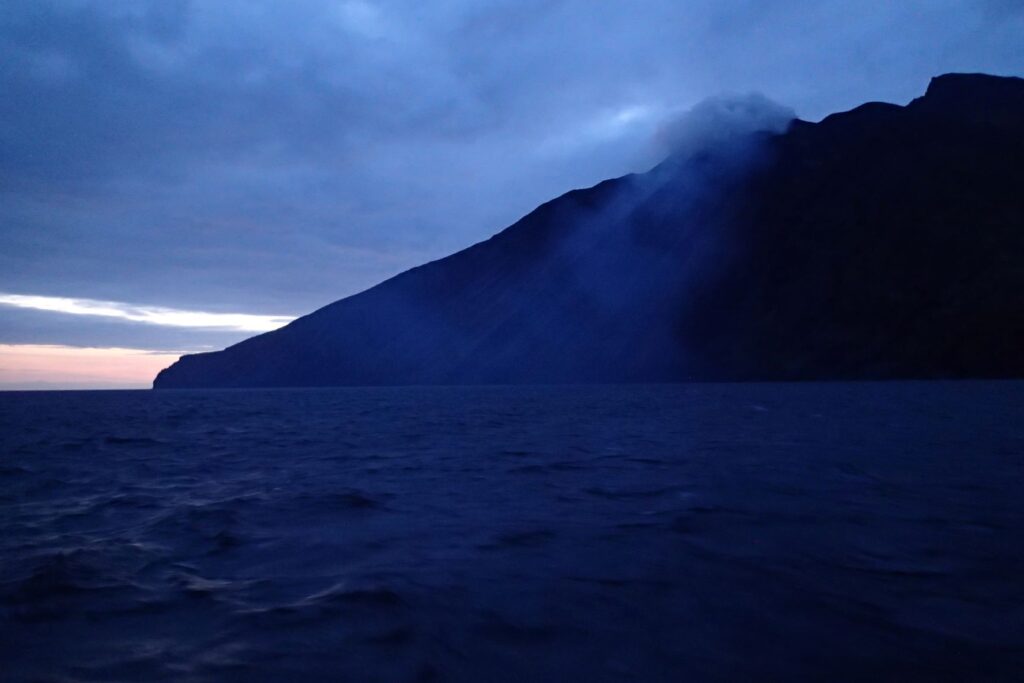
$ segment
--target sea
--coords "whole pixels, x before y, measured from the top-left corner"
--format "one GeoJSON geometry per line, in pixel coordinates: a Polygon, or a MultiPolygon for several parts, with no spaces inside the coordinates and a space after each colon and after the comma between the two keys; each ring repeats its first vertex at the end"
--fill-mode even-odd
{"type": "Polygon", "coordinates": [[[411,387],[269,390],[33,392],[0,393],[0,681],[644,681],[1024,681],[1024,382],[921,382],[493,387],[411,387]]]}

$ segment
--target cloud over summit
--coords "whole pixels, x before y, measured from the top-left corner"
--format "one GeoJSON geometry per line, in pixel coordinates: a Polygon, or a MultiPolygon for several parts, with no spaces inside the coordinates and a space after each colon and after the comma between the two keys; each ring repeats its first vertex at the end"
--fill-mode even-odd
{"type": "Polygon", "coordinates": [[[741,137],[760,132],[783,133],[796,115],[793,109],[774,102],[760,93],[751,93],[743,95],[722,95],[711,97],[700,102],[692,108],[664,122],[658,132],[658,141],[667,153],[687,154],[722,145],[741,137]]]}

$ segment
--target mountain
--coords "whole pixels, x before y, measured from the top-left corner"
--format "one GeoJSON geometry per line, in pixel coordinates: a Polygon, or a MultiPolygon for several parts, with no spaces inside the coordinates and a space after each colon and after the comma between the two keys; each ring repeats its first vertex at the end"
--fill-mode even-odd
{"type": "Polygon", "coordinates": [[[187,355],[157,376],[154,388],[463,383],[524,383],[983,377],[1024,376],[1024,79],[952,73],[932,80],[925,95],[904,106],[872,102],[814,123],[794,120],[782,134],[759,133],[668,159],[648,173],[621,177],[553,199],[485,242],[401,274],[370,289],[219,352],[187,355]]]}

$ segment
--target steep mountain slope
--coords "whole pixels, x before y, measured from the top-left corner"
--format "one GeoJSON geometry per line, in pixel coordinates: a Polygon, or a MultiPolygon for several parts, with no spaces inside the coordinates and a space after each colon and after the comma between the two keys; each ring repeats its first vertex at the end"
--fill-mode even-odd
{"type": "Polygon", "coordinates": [[[1024,166],[1024,79],[955,74],[934,78],[925,96],[904,107],[873,102],[814,124],[797,121],[782,135],[759,134],[688,157],[671,158],[647,174],[628,176],[569,193],[542,206],[493,238],[453,255],[406,272],[360,294],[333,303],[282,328],[218,352],[186,356],[155,378],[154,387],[317,386],[359,384],[673,381],[691,379],[769,379],[1024,376],[1024,166]]]}

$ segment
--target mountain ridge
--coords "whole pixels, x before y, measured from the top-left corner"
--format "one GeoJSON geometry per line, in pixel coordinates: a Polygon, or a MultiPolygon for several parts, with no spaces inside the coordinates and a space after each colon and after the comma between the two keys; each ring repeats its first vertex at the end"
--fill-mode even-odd
{"type": "Polygon", "coordinates": [[[544,204],[490,238],[441,259],[410,269],[365,291],[327,305],[281,329],[248,339],[223,351],[185,356],[156,377],[154,388],[395,384],[614,382],[713,380],[1024,376],[1024,301],[1013,293],[1024,291],[1024,202],[1013,188],[1024,187],[1024,172],[1012,159],[1024,158],[1024,79],[974,74],[949,74],[933,78],[925,94],[904,106],[871,102],[813,123],[795,120],[783,134],[750,134],[732,147],[668,159],[647,173],[626,175],[567,193],[544,204]]]}

